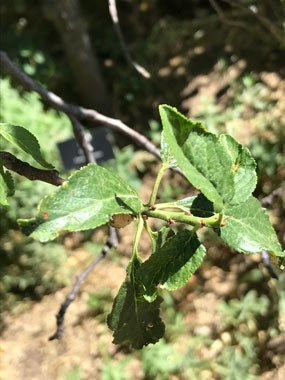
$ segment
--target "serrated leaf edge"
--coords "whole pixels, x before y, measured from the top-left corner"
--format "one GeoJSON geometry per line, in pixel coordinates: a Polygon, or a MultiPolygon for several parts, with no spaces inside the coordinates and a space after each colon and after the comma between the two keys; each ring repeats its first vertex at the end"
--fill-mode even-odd
{"type": "Polygon", "coordinates": [[[48,169],[52,169],[55,167],[54,166],[48,163],[43,157],[41,153],[41,149],[40,145],[36,136],[27,129],[25,127],[11,123],[6,123],[0,122],[0,133],[7,141],[21,149],[26,153],[30,155],[35,161],[43,167],[48,169]],[[36,145],[39,151],[40,157],[38,158],[33,154],[32,153],[27,145],[26,145],[21,141],[17,140],[18,142],[13,141],[15,138],[8,133],[2,130],[1,132],[1,125],[10,125],[19,128],[24,129],[29,135],[33,136],[34,142],[36,145]]]}

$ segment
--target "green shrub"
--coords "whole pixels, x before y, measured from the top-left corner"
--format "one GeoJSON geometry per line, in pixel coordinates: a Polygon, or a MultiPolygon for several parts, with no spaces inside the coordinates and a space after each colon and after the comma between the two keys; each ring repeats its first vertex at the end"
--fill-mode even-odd
{"type": "MultiPolygon", "coordinates": [[[[0,96],[1,110],[0,121],[11,123],[17,125],[23,126],[36,136],[42,148],[45,158],[52,163],[57,169],[61,169],[61,164],[58,151],[56,147],[56,143],[72,136],[72,129],[68,118],[64,115],[52,110],[45,111],[42,103],[36,93],[31,93],[19,94],[16,90],[12,88],[8,79],[2,79],[0,96]]],[[[8,150],[5,143],[0,140],[0,150],[7,150],[23,160],[29,161],[29,155],[11,145],[8,150]]]]}
{"type": "MultiPolygon", "coordinates": [[[[65,261],[66,255],[64,247],[56,242],[48,245],[43,245],[22,235],[15,220],[20,217],[28,217],[31,209],[35,209],[41,198],[53,190],[53,186],[37,181],[32,182],[14,174],[15,185],[16,190],[15,195],[11,198],[9,208],[0,207],[0,257],[1,261],[0,272],[0,301],[3,310],[12,308],[16,303],[26,297],[39,298],[45,294],[53,292],[59,287],[67,283],[67,275],[63,266],[58,270],[60,264],[65,261]]],[[[25,124],[28,129],[37,136],[46,158],[54,163],[58,169],[61,165],[56,147],[56,142],[69,136],[71,132],[68,119],[54,111],[44,111],[43,106],[37,95],[33,93],[23,96],[11,87],[8,79],[2,79],[1,84],[0,100],[1,104],[1,121],[9,121],[19,125],[25,124]]],[[[7,150],[16,155],[24,161],[29,161],[29,155],[11,145],[7,150]]],[[[0,149],[7,148],[1,138],[0,149]]]]}

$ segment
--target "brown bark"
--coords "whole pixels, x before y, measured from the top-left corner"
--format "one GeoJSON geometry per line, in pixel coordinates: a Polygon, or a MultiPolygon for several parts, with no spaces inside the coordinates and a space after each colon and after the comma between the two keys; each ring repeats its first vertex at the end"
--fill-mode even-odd
{"type": "Polygon", "coordinates": [[[59,186],[63,184],[65,180],[59,176],[57,170],[44,170],[36,168],[32,166],[27,163],[20,160],[9,152],[0,151],[0,158],[6,168],[19,174],[20,175],[25,177],[31,180],[38,180],[49,183],[55,186],[59,186]]]}
{"type": "Polygon", "coordinates": [[[97,57],[92,47],[90,37],[88,33],[86,24],[80,10],[80,5],[78,0],[45,0],[42,2],[45,16],[52,22],[61,38],[64,51],[74,76],[74,80],[76,87],[81,99],[85,106],[93,108],[105,114],[111,115],[111,102],[107,92],[106,87],[100,69],[97,57]]]}

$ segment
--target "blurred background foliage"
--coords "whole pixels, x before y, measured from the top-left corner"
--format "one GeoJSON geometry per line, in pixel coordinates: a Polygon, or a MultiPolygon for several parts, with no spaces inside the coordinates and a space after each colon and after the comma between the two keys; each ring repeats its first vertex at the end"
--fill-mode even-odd
{"type": "MultiPolygon", "coordinates": [[[[66,253],[61,244],[55,243],[44,245],[23,236],[18,229],[16,218],[28,218],[31,214],[31,210],[35,210],[40,200],[47,194],[54,190],[53,186],[40,182],[31,182],[16,175],[14,178],[16,191],[14,196],[10,198],[10,208],[0,207],[1,216],[0,223],[0,246],[1,258],[0,275],[1,279],[0,288],[1,307],[5,310],[11,308],[26,297],[39,299],[43,294],[53,292],[59,287],[67,284],[68,277],[63,263],[66,259],[66,253]],[[59,266],[62,270],[58,271],[59,266]]],[[[54,165],[58,170],[62,168],[58,152],[56,148],[56,142],[70,136],[71,132],[67,118],[51,110],[45,111],[37,95],[33,93],[23,94],[12,88],[7,78],[1,80],[0,102],[1,106],[1,120],[25,126],[37,137],[44,152],[46,159],[54,165]]],[[[0,150],[7,150],[23,160],[33,165],[28,154],[21,151],[12,145],[8,146],[4,141],[0,141],[0,150]]]]}
{"type": "MultiPolygon", "coordinates": [[[[257,161],[259,182],[255,195],[261,198],[280,186],[285,177],[285,161],[284,2],[277,0],[230,0],[226,1],[178,0],[118,0],[117,5],[122,29],[133,58],[151,72],[152,76],[148,81],[142,78],[126,63],[110,18],[107,1],[80,0],[81,16],[84,20],[112,106],[112,114],[146,135],[158,144],[160,140],[160,126],[157,109],[161,102],[175,106],[190,117],[203,121],[212,132],[229,132],[250,149],[257,161]]],[[[166,337],[156,345],[147,347],[140,352],[130,352],[127,347],[120,347],[110,355],[110,348],[103,345],[97,348],[101,363],[97,374],[104,380],[143,379],[227,379],[232,380],[277,379],[275,371],[284,361],[285,308],[284,273],[278,280],[270,279],[259,257],[235,255],[217,243],[209,251],[206,263],[181,291],[165,296],[164,313],[167,329],[166,337]]],[[[89,254],[90,259],[101,250],[102,240],[95,241],[91,234],[65,234],[54,242],[43,245],[22,236],[16,225],[16,218],[31,216],[41,198],[53,190],[51,185],[27,181],[15,174],[16,190],[9,209],[0,208],[0,297],[2,320],[1,328],[5,331],[5,318],[12,313],[20,314],[27,300],[38,301],[43,297],[70,283],[74,269],[68,264],[74,247],[83,247],[89,254]]],[[[56,27],[43,11],[43,3],[29,0],[11,0],[0,4],[1,30],[1,48],[33,78],[68,101],[84,105],[85,100],[78,88],[81,75],[75,75],[56,27]]],[[[1,80],[1,120],[25,126],[37,136],[45,156],[59,171],[63,171],[56,143],[72,136],[71,126],[66,116],[48,108],[34,93],[25,93],[18,83],[4,76],[1,80]]],[[[115,159],[106,163],[107,168],[115,171],[138,190],[145,181],[148,192],[157,169],[157,162],[146,153],[137,149],[127,137],[115,134],[115,159]]],[[[113,296],[108,290],[90,293],[86,302],[89,311],[85,318],[96,318],[105,334],[110,334],[104,324],[113,296]]],[[[159,198],[164,201],[190,193],[189,185],[170,173],[162,185],[159,198]]],[[[285,197],[271,205],[270,216],[283,245],[285,235],[285,197]]],[[[89,369],[72,358],[69,368],[65,368],[60,379],[77,380],[88,379],[89,369]]],[[[127,254],[127,248],[116,254],[110,255],[116,263],[127,254]]],[[[7,150],[29,162],[29,157],[9,146],[7,150]]]]}

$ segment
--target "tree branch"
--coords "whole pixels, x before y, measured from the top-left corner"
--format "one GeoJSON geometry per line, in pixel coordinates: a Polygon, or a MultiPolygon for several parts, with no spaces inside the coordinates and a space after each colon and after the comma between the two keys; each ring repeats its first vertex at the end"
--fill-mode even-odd
{"type": "Polygon", "coordinates": [[[278,279],[278,275],[273,268],[270,261],[270,255],[267,250],[262,250],[261,252],[261,256],[263,263],[269,274],[271,278],[278,279]]]}
{"type": "Polygon", "coordinates": [[[146,69],[132,59],[131,55],[127,46],[123,35],[120,27],[117,9],[116,4],[116,0],[109,0],[109,12],[113,22],[116,33],[118,37],[119,41],[120,44],[126,59],[129,64],[134,67],[136,71],[140,73],[143,77],[149,79],[151,75],[150,74],[146,69]]]}
{"type": "Polygon", "coordinates": [[[56,94],[47,90],[37,83],[33,81],[33,79],[26,74],[15,64],[11,61],[5,52],[0,51],[0,62],[1,64],[8,74],[18,81],[27,91],[34,91],[38,93],[44,101],[45,101],[52,107],[68,115],[72,115],[81,120],[88,120],[97,123],[102,123],[117,131],[122,132],[132,139],[139,145],[160,159],[160,151],[153,143],[144,136],[123,123],[121,120],[108,117],[92,109],[88,109],[72,104],[66,102],[56,94]]]}
{"type": "Polygon", "coordinates": [[[65,299],[61,305],[59,310],[56,316],[57,326],[55,333],[49,337],[49,340],[60,339],[62,338],[64,329],[64,320],[67,309],[76,297],[81,286],[87,277],[101,260],[105,258],[110,249],[117,246],[118,242],[116,230],[110,226],[109,231],[109,236],[99,256],[96,257],[94,261],[92,261],[84,271],[78,276],[74,285],[72,289],[65,299]]]}
{"type": "Polygon", "coordinates": [[[0,151],[0,158],[3,162],[4,166],[8,169],[17,173],[20,175],[25,177],[31,180],[39,180],[44,182],[49,183],[55,186],[59,186],[63,184],[65,180],[59,176],[57,170],[44,170],[36,168],[27,163],[20,160],[16,157],[10,153],[6,152],[0,151]]]}
{"type": "Polygon", "coordinates": [[[253,5],[248,5],[250,6],[244,5],[241,1],[229,0],[224,0],[222,1],[228,4],[233,8],[237,8],[255,17],[263,27],[267,29],[269,32],[277,41],[282,47],[284,44],[284,34],[281,26],[280,30],[272,23],[268,17],[262,15],[260,11],[257,7],[253,5]]]}
{"type": "MultiPolygon", "coordinates": [[[[118,243],[118,238],[116,229],[110,226],[109,229],[109,236],[99,256],[95,258],[82,273],[78,276],[74,285],[71,291],[66,297],[64,301],[60,306],[58,313],[56,315],[56,330],[54,334],[48,338],[50,340],[61,339],[63,335],[64,329],[64,323],[65,315],[69,306],[75,299],[79,291],[82,284],[88,276],[93,270],[100,261],[105,258],[110,249],[117,247],[118,243]]],[[[86,162],[87,163],[95,162],[93,152],[93,148],[87,138],[86,133],[78,120],[74,115],[68,114],[73,127],[73,132],[76,140],[78,144],[83,151],[85,156],[86,162]]]]}
{"type": "Polygon", "coordinates": [[[216,1],[217,0],[209,0],[209,2],[213,9],[215,10],[221,21],[222,22],[227,25],[236,27],[248,30],[248,28],[244,23],[227,18],[225,14],[220,7],[216,1]]]}
{"type": "Polygon", "coordinates": [[[79,121],[76,117],[72,115],[68,115],[69,118],[72,124],[73,129],[73,133],[77,142],[79,146],[82,150],[85,157],[86,162],[89,163],[95,163],[94,150],[90,140],[92,140],[92,136],[91,135],[88,131],[84,131],[84,129],[79,121]]]}
{"type": "Polygon", "coordinates": [[[273,202],[276,198],[281,197],[284,193],[285,195],[285,182],[283,182],[280,187],[271,192],[270,194],[264,197],[260,200],[261,204],[263,207],[267,207],[271,206],[273,202]]]}

